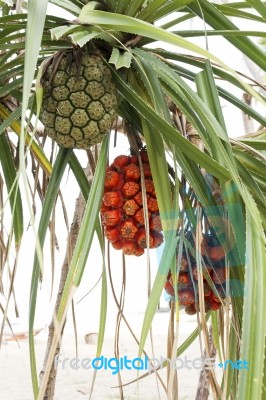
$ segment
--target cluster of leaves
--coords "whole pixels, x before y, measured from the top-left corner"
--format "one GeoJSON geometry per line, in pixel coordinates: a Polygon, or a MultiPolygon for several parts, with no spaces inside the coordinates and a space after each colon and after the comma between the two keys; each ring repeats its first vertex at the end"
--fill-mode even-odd
{"type": "MultiPolygon", "coordinates": [[[[252,372],[250,377],[239,375],[239,385],[233,383],[234,372],[229,372],[221,387],[228,397],[246,399],[261,398],[264,378],[264,353],[266,318],[264,307],[266,280],[265,264],[266,196],[265,117],[223,87],[221,80],[249,94],[265,105],[265,97],[222,60],[186,39],[195,36],[222,36],[259,67],[265,69],[265,55],[250,37],[266,37],[265,29],[254,31],[240,30],[231,20],[231,16],[265,24],[266,6],[260,0],[220,5],[204,0],[169,0],[103,1],[57,0],[49,1],[73,15],[72,21],[46,14],[48,1],[28,0],[27,9],[15,13],[9,1],[0,1],[0,151],[1,171],[7,190],[13,218],[13,232],[17,248],[23,237],[23,210],[20,191],[22,186],[27,190],[27,170],[25,160],[30,155],[49,180],[42,207],[32,279],[30,305],[30,342],[33,385],[35,398],[42,398],[48,378],[58,338],[54,337],[44,378],[39,390],[35,361],[33,331],[38,283],[42,261],[41,251],[64,171],[69,163],[87,203],[86,209],[69,270],[57,316],[60,331],[63,327],[68,305],[81,281],[95,231],[103,249],[103,242],[98,214],[101,203],[109,141],[104,140],[91,189],[74,151],[60,149],[55,161],[50,162],[39,139],[35,138],[34,117],[38,118],[42,91],[38,84],[34,91],[34,82],[42,61],[55,52],[77,46],[100,50],[105,57],[119,93],[118,114],[134,132],[139,132],[146,144],[160,212],[165,239],[165,245],[161,262],[149,297],[140,340],[140,354],[143,349],[169,269],[176,275],[175,255],[177,246],[181,245],[186,219],[196,229],[202,219],[201,206],[211,228],[234,236],[236,246],[231,258],[227,260],[232,280],[245,284],[246,297],[232,296],[232,320],[229,351],[232,359],[240,358],[249,360],[252,372]],[[228,137],[220,101],[221,97],[261,124],[262,130],[252,136],[232,140],[228,137]],[[179,30],[179,23],[196,17],[202,19],[209,28],[198,31],[179,30]],[[200,143],[200,148],[188,138],[184,120],[188,121],[200,143]],[[208,177],[202,171],[207,171],[211,175],[223,198],[222,204],[218,201],[208,177]],[[175,47],[173,51],[154,48],[158,41],[175,47]],[[172,182],[168,179],[168,158],[174,171],[172,182]],[[14,142],[10,129],[19,137],[19,143],[14,142]],[[18,186],[18,176],[22,176],[22,185],[18,186]],[[168,22],[161,21],[168,16],[168,22]],[[197,204],[191,197],[191,190],[197,204]]],[[[101,354],[107,305],[106,276],[104,271],[102,283],[101,322],[97,354],[101,354]]],[[[213,327],[218,326],[217,317],[212,316],[213,327]]],[[[217,345],[219,333],[218,327],[215,333],[217,345]]],[[[177,353],[192,341],[189,337],[186,343],[177,353]]],[[[225,253],[229,244],[225,241],[225,253]]]]}

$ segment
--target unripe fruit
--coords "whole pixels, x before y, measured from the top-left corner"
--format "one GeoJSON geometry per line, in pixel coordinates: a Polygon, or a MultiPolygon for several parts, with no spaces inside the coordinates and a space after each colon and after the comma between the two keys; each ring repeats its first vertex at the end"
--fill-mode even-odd
{"type": "Polygon", "coordinates": [[[86,149],[92,145],[102,142],[103,138],[110,132],[113,122],[116,116],[115,108],[117,104],[117,92],[109,69],[98,54],[89,54],[81,50],[75,50],[66,50],[63,54],[59,52],[54,55],[44,73],[41,80],[43,88],[43,100],[40,118],[45,128],[45,132],[62,147],[86,149]]]}

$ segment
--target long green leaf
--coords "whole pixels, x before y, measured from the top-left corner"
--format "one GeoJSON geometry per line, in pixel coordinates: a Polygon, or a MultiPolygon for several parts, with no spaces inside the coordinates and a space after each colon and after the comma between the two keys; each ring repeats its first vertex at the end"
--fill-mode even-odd
{"type": "MultiPolygon", "coordinates": [[[[218,92],[215,83],[211,66],[210,62],[207,60],[204,70],[196,76],[196,83],[199,95],[208,106],[209,108],[216,117],[225,131],[226,129],[225,122],[223,116],[222,109],[219,100],[218,92]]],[[[232,207],[232,197],[231,195],[233,186],[229,183],[223,187],[223,193],[226,207],[229,213],[229,219],[231,215],[234,219],[236,212],[241,218],[241,211],[242,207],[240,206],[238,210],[231,211],[232,207]]],[[[241,228],[241,219],[239,219],[238,225],[233,224],[233,228],[235,232],[235,238],[238,250],[242,254],[244,254],[244,250],[243,246],[244,236],[240,234],[245,231],[242,229],[239,233],[239,228],[241,228]]],[[[232,152],[231,145],[227,142],[225,142],[224,145],[228,153],[232,156],[232,152]]],[[[235,168],[237,165],[232,164],[231,169],[235,168]]],[[[250,185],[252,186],[252,182],[250,181],[250,185]]],[[[218,146],[218,152],[220,149],[218,146]]],[[[243,219],[243,213],[242,215],[242,221],[243,219]]]]}
{"type": "Polygon", "coordinates": [[[166,22],[161,25],[158,25],[163,29],[168,29],[174,26],[179,24],[180,23],[190,19],[194,18],[194,14],[192,12],[188,13],[190,12],[186,13],[181,13],[183,14],[182,16],[166,22]]]}
{"type": "Polygon", "coordinates": [[[238,149],[234,149],[234,153],[239,161],[252,173],[254,173],[261,176],[261,177],[265,178],[266,174],[266,161],[264,162],[255,157],[254,154],[251,154],[246,151],[245,151],[238,149]]]}
{"type": "Polygon", "coordinates": [[[67,0],[49,0],[49,2],[58,6],[66,11],[70,12],[71,13],[76,16],[79,15],[81,8],[72,0],[73,1],[67,0]]]}
{"type": "Polygon", "coordinates": [[[142,329],[139,347],[139,355],[143,351],[147,336],[150,330],[160,297],[166,278],[168,272],[171,268],[171,264],[175,264],[175,257],[177,240],[176,233],[179,214],[178,206],[172,201],[172,197],[167,170],[167,166],[165,154],[163,150],[163,141],[158,133],[155,140],[153,137],[153,129],[143,118],[143,132],[147,145],[148,154],[155,186],[164,234],[165,240],[165,246],[160,264],[152,288],[145,313],[142,329]]]}
{"type": "MultiPolygon", "coordinates": [[[[0,126],[0,136],[6,128],[10,126],[15,133],[20,137],[21,131],[21,126],[19,120],[18,120],[21,114],[22,107],[20,106],[11,114],[4,106],[0,104],[0,117],[5,119],[4,121],[0,126]]],[[[43,151],[32,137],[28,134],[26,134],[25,141],[30,148],[34,156],[46,173],[50,175],[52,167],[49,161],[45,155],[43,151]]],[[[31,106],[32,97],[29,102],[31,106]]]]}
{"type": "Polygon", "coordinates": [[[229,174],[227,170],[197,148],[180,134],[151,108],[122,80],[120,76],[113,71],[116,83],[119,90],[138,111],[146,119],[157,129],[161,131],[165,138],[175,146],[177,152],[187,154],[205,169],[212,172],[214,176],[215,176],[222,181],[229,179],[229,174]]]}
{"type": "Polygon", "coordinates": [[[212,112],[215,117],[225,131],[226,131],[226,127],[219,99],[217,87],[216,87],[210,62],[207,59],[204,70],[197,75],[195,80],[199,96],[205,103],[212,112]]]}
{"type": "Polygon", "coordinates": [[[139,50],[136,50],[137,54],[142,58],[150,61],[151,68],[157,71],[159,77],[165,90],[182,111],[197,130],[203,141],[207,149],[211,152],[213,156],[216,155],[215,159],[227,166],[231,162],[228,158],[226,162],[222,160],[228,157],[222,144],[220,139],[223,139],[225,143],[229,140],[226,133],[209,109],[205,105],[204,103],[186,83],[165,64],[151,55],[139,50]]]}
{"type": "MultiPolygon", "coordinates": [[[[184,99],[189,102],[194,111],[197,110],[197,114],[200,116],[201,120],[204,125],[206,132],[198,124],[199,132],[198,132],[206,143],[211,139],[215,145],[212,149],[221,165],[226,166],[229,170],[232,178],[247,207],[251,213],[259,228],[260,224],[260,217],[256,205],[247,188],[243,186],[238,174],[231,147],[226,143],[226,150],[220,139],[221,138],[226,141],[226,135],[218,122],[200,99],[195,97],[195,94],[170,68],[155,57],[150,56],[151,68],[156,69],[158,75],[161,79],[166,92],[178,105],[180,101],[184,105],[184,99]],[[212,134],[210,138],[206,133],[212,134]]],[[[135,50],[136,53],[146,59],[147,54],[140,50],[135,50]]],[[[181,108],[184,113],[188,113],[191,111],[187,108],[181,108]]]]}
{"type": "Polygon", "coordinates": [[[176,257],[176,253],[177,239],[173,233],[173,232],[168,231],[165,237],[165,244],[162,255],[161,261],[158,268],[158,271],[155,278],[148,303],[146,308],[141,334],[139,348],[139,356],[141,356],[147,337],[151,327],[152,321],[154,317],[162,291],[167,275],[172,263],[175,262],[176,257]]]}
{"type": "MultiPolygon", "coordinates": [[[[236,398],[236,396],[235,389],[233,384],[235,379],[235,383],[238,378],[237,373],[238,371],[234,370],[231,368],[227,368],[223,375],[223,378],[221,388],[222,386],[223,390],[226,382],[227,384],[225,388],[226,394],[226,400],[230,400],[230,395],[232,396],[231,398],[236,398]]],[[[232,360],[236,360],[239,359],[238,348],[236,338],[237,337],[235,328],[233,324],[230,327],[229,339],[229,343],[228,346],[229,350],[228,359],[232,360]]]]}
{"type": "MultiPolygon", "coordinates": [[[[219,95],[226,100],[260,123],[261,125],[266,126],[266,118],[257,112],[251,107],[230,92],[217,85],[216,85],[219,95]]],[[[191,65],[203,68],[205,64],[206,60],[200,61],[190,57],[178,55],[170,52],[164,51],[157,49],[152,52],[154,52],[164,57],[166,62],[170,62],[166,58],[169,58],[178,61],[185,62],[191,66],[191,65]]],[[[170,65],[171,69],[175,70],[180,76],[192,81],[195,81],[196,73],[191,71],[190,69],[181,67],[179,63],[171,64],[170,65]]],[[[228,81],[240,88],[245,90],[237,80],[233,77],[224,71],[212,65],[212,69],[215,74],[223,79],[228,81]]]]}
{"type": "MultiPolygon", "coordinates": [[[[204,67],[206,60],[205,58],[201,58],[189,55],[181,54],[176,53],[167,51],[160,49],[155,49],[156,53],[161,56],[167,59],[176,61],[187,64],[190,66],[194,66],[200,68],[201,71],[204,67]]],[[[230,83],[239,88],[243,91],[246,91],[245,87],[243,84],[243,82],[237,79],[226,71],[226,70],[221,68],[214,63],[212,63],[212,68],[215,76],[219,77],[223,80],[230,83]]],[[[261,96],[261,100],[265,102],[265,97],[261,96]]],[[[172,68],[176,67],[173,64],[172,68]]],[[[250,79],[251,83],[252,81],[251,77],[250,79]]]]}
{"type": "Polygon", "coordinates": [[[126,0],[117,0],[116,3],[117,3],[116,5],[115,12],[118,14],[124,14],[126,11],[128,7],[128,1],[126,0]]]}
{"type": "Polygon", "coordinates": [[[266,229],[266,197],[259,186],[259,185],[255,180],[249,171],[239,162],[238,161],[237,165],[239,173],[242,179],[244,184],[249,188],[249,190],[253,197],[257,205],[257,207],[260,212],[260,214],[262,222],[264,229],[266,229]]]}
{"type": "Polygon", "coordinates": [[[106,325],[107,312],[108,306],[107,308],[108,299],[107,282],[106,267],[104,261],[103,262],[102,280],[101,295],[101,304],[99,322],[99,333],[96,352],[96,357],[100,357],[102,350],[104,341],[104,337],[106,325]]]}
{"type": "MultiPolygon", "coordinates": [[[[215,29],[228,30],[237,30],[237,27],[214,6],[213,4],[206,0],[198,0],[190,4],[189,8],[197,14],[200,18],[204,18],[206,22],[215,29]]],[[[236,36],[231,38],[231,36],[226,38],[229,41],[252,60],[259,66],[264,70],[266,69],[265,60],[265,54],[261,51],[259,47],[254,44],[251,40],[246,37],[241,37],[236,36]]]]}
{"type": "Polygon", "coordinates": [[[149,2],[145,8],[138,14],[138,18],[145,21],[153,23],[161,18],[166,16],[183,8],[193,0],[171,0],[167,2],[164,0],[154,0],[150,2],[149,2]]]}
{"type": "Polygon", "coordinates": [[[12,224],[14,231],[16,247],[20,244],[23,232],[23,209],[21,195],[18,185],[17,177],[17,173],[14,165],[14,161],[9,145],[8,141],[5,134],[1,134],[0,137],[0,161],[3,172],[8,193],[9,199],[12,215],[12,224]]]}
{"type": "MultiPolygon", "coordinates": [[[[214,6],[224,15],[230,17],[242,18],[248,20],[259,22],[264,22],[262,17],[252,12],[246,11],[242,11],[242,9],[241,8],[231,7],[229,5],[225,4],[218,4],[214,6]]],[[[253,11],[253,10],[254,9],[250,10],[253,11]]]]}
{"type": "MultiPolygon", "coordinates": [[[[25,139],[24,122],[26,119],[26,112],[28,108],[29,99],[35,72],[44,26],[48,0],[43,0],[41,3],[36,0],[29,0],[28,3],[27,27],[26,31],[25,48],[25,58],[23,82],[22,120],[21,127],[19,154],[21,175],[26,193],[28,196],[27,178],[26,173],[25,156],[24,152],[25,146],[25,139]]],[[[32,382],[34,397],[36,400],[38,391],[38,383],[33,336],[33,328],[35,309],[35,304],[37,287],[38,271],[37,276],[33,274],[33,287],[30,294],[34,296],[29,299],[33,301],[30,304],[29,331],[30,353],[30,358],[32,377],[32,382]]],[[[29,204],[29,208],[32,221],[33,219],[33,213],[29,204]]]]}
{"type": "MultiPolygon", "coordinates": [[[[219,96],[223,98],[252,118],[259,122],[262,126],[266,126],[266,118],[259,114],[255,109],[248,105],[230,92],[217,85],[216,84],[216,88],[218,92],[219,96]]],[[[175,66],[171,66],[180,76],[192,81],[195,81],[196,74],[188,69],[186,69],[177,65],[173,65],[175,66]]]]}
{"type": "Polygon", "coordinates": [[[188,37],[209,36],[242,36],[249,37],[247,36],[262,37],[266,37],[266,32],[262,31],[249,30],[218,30],[214,29],[216,30],[188,30],[190,31],[184,30],[182,31],[180,30],[172,32],[182,37],[188,37]]]}
{"type": "MultiPolygon", "coordinates": [[[[41,3],[36,0],[28,0],[28,14],[25,44],[25,59],[23,81],[23,95],[21,119],[22,120],[21,127],[19,151],[19,157],[20,163],[19,167],[21,174],[22,180],[26,195],[31,222],[34,226],[34,219],[33,212],[29,200],[28,186],[25,159],[25,137],[24,122],[26,119],[26,113],[28,106],[32,84],[34,78],[44,26],[48,0],[43,0],[41,3]]],[[[38,279],[39,275],[38,267],[33,271],[30,297],[29,334],[30,360],[32,379],[32,383],[34,399],[37,399],[38,391],[38,380],[35,355],[33,329],[36,303],[38,279]]],[[[41,259],[40,249],[37,244],[38,253],[41,259]]]]}
{"type": "Polygon", "coordinates": [[[266,150],[266,132],[265,130],[251,137],[244,138],[239,139],[239,141],[258,150],[266,150]]]}
{"type": "Polygon", "coordinates": [[[143,4],[146,1],[144,0],[135,0],[133,1],[129,1],[128,3],[128,7],[126,11],[126,15],[130,16],[135,17],[141,9],[143,4]]]}
{"type": "Polygon", "coordinates": [[[266,22],[266,8],[265,3],[260,0],[246,0],[248,4],[256,10],[263,18],[266,22]]]}
{"type": "Polygon", "coordinates": [[[264,365],[264,353],[266,326],[266,316],[265,309],[266,297],[265,293],[266,281],[266,272],[265,268],[266,262],[265,244],[264,233],[259,231],[257,224],[255,224],[251,215],[247,211],[246,228],[247,235],[246,244],[246,265],[245,288],[243,322],[241,346],[240,358],[248,363],[249,370],[243,370],[239,377],[239,381],[237,399],[242,400],[262,399],[262,388],[264,365]]]}
{"type": "MultiPolygon", "coordinates": [[[[118,15],[106,12],[91,10],[82,10],[78,20],[79,24],[88,24],[99,25],[106,28],[111,27],[123,32],[139,35],[163,42],[195,52],[216,62],[232,74],[238,79],[239,78],[236,73],[227,66],[222,60],[205,50],[194,44],[172,33],[160,28],[147,23],[147,22],[123,15],[118,15]]],[[[247,92],[251,94],[256,98],[258,98],[257,93],[247,84],[243,83],[244,86],[247,92]]],[[[258,50],[258,54],[262,57],[258,57],[259,61],[263,56],[263,62],[260,63],[264,66],[265,60],[263,53],[258,50]]],[[[252,43],[251,43],[251,47],[253,50],[252,43]]]]}

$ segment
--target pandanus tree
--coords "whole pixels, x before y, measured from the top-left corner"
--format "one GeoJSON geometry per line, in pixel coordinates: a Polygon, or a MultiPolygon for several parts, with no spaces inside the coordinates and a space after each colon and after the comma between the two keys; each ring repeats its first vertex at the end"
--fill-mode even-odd
{"type": "MultiPolygon", "coordinates": [[[[30,292],[29,343],[34,399],[52,399],[55,385],[53,362],[64,327],[67,311],[81,282],[94,235],[98,237],[104,259],[108,248],[104,244],[104,235],[117,250],[129,257],[144,257],[164,240],[163,251],[157,274],[150,288],[139,344],[139,352],[141,356],[164,286],[171,298],[173,329],[170,338],[169,356],[174,358],[182,353],[200,333],[204,336],[207,357],[211,355],[210,334],[222,360],[248,360],[249,375],[228,367],[219,385],[214,375],[206,370],[215,398],[238,399],[263,399],[265,395],[264,355],[266,322],[265,304],[266,272],[265,236],[266,222],[266,200],[265,117],[252,106],[255,102],[265,107],[265,89],[263,84],[235,70],[223,60],[208,51],[208,37],[221,36],[263,72],[266,65],[265,51],[253,38],[265,38],[266,6],[261,0],[221,4],[205,0],[173,0],[99,1],[65,0],[16,2],[0,0],[0,87],[1,277],[8,276],[0,285],[7,302],[0,307],[3,314],[2,327],[9,322],[10,300],[15,297],[16,272],[20,267],[19,251],[27,227],[24,215],[28,215],[36,237],[30,292]],[[69,236],[70,254],[64,262],[54,317],[50,332],[44,369],[39,379],[35,361],[34,325],[38,287],[48,261],[42,250],[49,231],[55,247],[54,214],[55,205],[62,200],[60,185],[69,168],[79,186],[84,203],[76,225],[71,227],[69,236]],[[230,121],[225,119],[221,102],[225,101],[260,125],[257,131],[245,136],[239,127],[236,137],[230,138],[227,132],[230,121]],[[177,340],[179,313],[183,306],[188,314],[198,314],[198,329],[181,345],[177,340]],[[115,160],[111,167],[107,164],[111,130],[117,135],[127,134],[131,152],[115,160]],[[203,30],[181,30],[183,21],[201,19],[203,30]],[[88,156],[93,176],[90,180],[79,160],[81,152],[88,156]],[[256,22],[256,30],[238,29],[237,21],[256,22]],[[189,38],[203,35],[206,39],[206,48],[198,46],[189,38]],[[59,7],[55,17],[47,12],[48,2],[59,7]],[[249,104],[240,96],[244,91],[254,103],[249,104]]],[[[107,310],[107,273],[103,260],[100,322],[97,356],[101,355],[107,310]]],[[[177,389],[172,370],[165,385],[168,398],[177,398],[177,389]]]]}

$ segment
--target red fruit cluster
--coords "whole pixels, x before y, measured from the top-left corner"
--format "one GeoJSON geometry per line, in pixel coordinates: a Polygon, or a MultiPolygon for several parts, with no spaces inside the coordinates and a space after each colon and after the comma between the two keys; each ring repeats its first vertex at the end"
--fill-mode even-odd
{"type": "MultiPolygon", "coordinates": [[[[225,284],[226,280],[225,259],[225,254],[223,248],[219,243],[216,238],[210,235],[204,235],[201,247],[201,253],[203,260],[202,269],[204,296],[205,308],[205,312],[212,310],[218,310],[221,306],[221,299],[225,298],[225,284]],[[211,279],[213,285],[209,285],[207,278],[211,279]]],[[[185,307],[186,313],[192,315],[196,313],[198,309],[199,300],[198,299],[198,278],[199,270],[196,264],[196,261],[190,251],[186,251],[183,249],[181,257],[180,270],[178,276],[177,282],[173,282],[173,278],[170,271],[168,275],[164,287],[166,291],[171,297],[175,298],[175,286],[178,296],[179,304],[185,307]]],[[[191,246],[195,249],[195,243],[191,231],[186,235],[186,239],[190,242],[191,246]]],[[[177,259],[179,258],[177,253],[177,259]]]]}
{"type": "Polygon", "coordinates": [[[143,254],[144,250],[147,246],[147,240],[149,240],[149,248],[157,248],[163,241],[162,228],[155,191],[148,159],[147,152],[143,148],[140,152],[145,180],[149,225],[149,236],[146,231],[141,185],[141,173],[138,161],[138,157],[134,156],[121,155],[115,158],[114,162],[107,169],[105,178],[104,193],[101,210],[102,221],[105,235],[115,249],[122,249],[125,254],[139,256],[143,254]]]}

